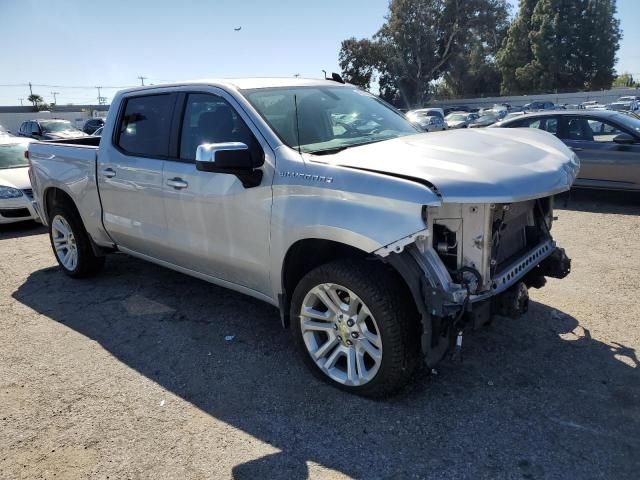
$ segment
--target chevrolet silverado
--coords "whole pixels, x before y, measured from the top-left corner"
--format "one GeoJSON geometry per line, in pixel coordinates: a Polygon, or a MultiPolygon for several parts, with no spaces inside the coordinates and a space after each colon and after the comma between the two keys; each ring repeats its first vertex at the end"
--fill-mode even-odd
{"type": "Polygon", "coordinates": [[[391,394],[406,384],[420,364],[432,367],[447,354],[459,351],[465,327],[484,325],[494,314],[518,316],[527,310],[528,288],[544,286],[545,277],[564,278],[570,271],[570,260],[552,239],[553,196],[570,188],[579,170],[579,159],[559,140],[541,130],[481,129],[421,133],[397,110],[359,88],[335,80],[255,79],[195,81],[119,91],[110,107],[102,136],[34,143],[29,146],[30,173],[39,214],[48,227],[53,251],[62,270],[72,277],[86,277],[99,271],[109,253],[122,252],[249,295],[279,307],[283,325],[291,327],[294,344],[313,373],[337,387],[372,398],[391,394]]]}

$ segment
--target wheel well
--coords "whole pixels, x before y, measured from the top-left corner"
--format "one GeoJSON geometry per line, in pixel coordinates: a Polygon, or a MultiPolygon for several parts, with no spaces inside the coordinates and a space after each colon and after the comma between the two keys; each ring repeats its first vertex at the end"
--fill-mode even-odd
{"type": "Polygon", "coordinates": [[[46,215],[47,219],[47,224],[50,220],[50,214],[54,206],[64,204],[69,206],[74,209],[79,216],[78,210],[73,200],[67,193],[60,189],[55,187],[53,187],[46,190],[44,196],[44,211],[46,215]]]}
{"type": "Polygon", "coordinates": [[[397,275],[399,283],[408,295],[407,299],[411,299],[410,290],[404,279],[392,265],[383,262],[377,257],[357,248],[338,242],[320,239],[305,239],[297,242],[291,246],[285,257],[282,270],[282,294],[279,299],[282,320],[283,326],[288,327],[289,323],[289,317],[290,303],[293,292],[300,281],[307,273],[319,266],[337,260],[347,258],[358,258],[378,262],[382,268],[387,268],[392,274],[397,275]]]}

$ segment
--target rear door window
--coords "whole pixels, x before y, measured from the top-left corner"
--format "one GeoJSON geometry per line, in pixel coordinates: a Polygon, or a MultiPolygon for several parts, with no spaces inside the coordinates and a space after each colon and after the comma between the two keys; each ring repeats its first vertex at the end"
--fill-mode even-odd
{"type": "Polygon", "coordinates": [[[594,137],[593,132],[586,118],[582,117],[569,118],[567,124],[567,139],[577,141],[593,141],[594,137]]]}
{"type": "Polygon", "coordinates": [[[117,146],[125,153],[130,155],[154,157],[167,157],[169,153],[169,141],[173,111],[176,98],[174,94],[159,94],[127,98],[125,108],[118,125],[118,135],[117,146]]]}

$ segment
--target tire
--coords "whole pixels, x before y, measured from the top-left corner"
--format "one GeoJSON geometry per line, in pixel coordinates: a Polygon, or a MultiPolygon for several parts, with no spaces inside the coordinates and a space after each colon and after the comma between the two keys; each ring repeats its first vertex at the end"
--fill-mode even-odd
{"type": "Polygon", "coordinates": [[[336,387],[351,393],[373,398],[385,397],[395,393],[407,383],[421,363],[419,322],[417,312],[410,295],[401,288],[402,279],[387,266],[374,262],[355,259],[345,259],[320,266],[304,276],[295,289],[292,299],[290,317],[295,344],[305,363],[317,377],[336,387]],[[334,310],[329,308],[323,299],[333,301],[334,310]],[[358,312],[349,311],[352,305],[358,312]],[[343,301],[337,311],[338,300],[343,301]]]}
{"type": "Polygon", "coordinates": [[[87,277],[97,273],[104,267],[105,257],[94,255],[89,236],[84,227],[81,219],[75,209],[66,204],[56,204],[51,210],[49,217],[49,236],[54,255],[64,273],[73,278],[87,277]],[[69,230],[70,234],[65,237],[63,229],[69,230]],[[75,250],[75,261],[73,261],[73,254],[75,250]],[[70,253],[70,257],[65,256],[70,253]]]}

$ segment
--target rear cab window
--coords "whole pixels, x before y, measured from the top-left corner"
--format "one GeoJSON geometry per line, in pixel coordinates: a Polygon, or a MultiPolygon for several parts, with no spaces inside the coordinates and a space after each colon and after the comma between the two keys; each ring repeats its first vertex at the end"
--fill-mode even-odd
{"type": "Polygon", "coordinates": [[[134,97],[128,97],[125,101],[124,109],[118,123],[116,146],[124,153],[129,155],[166,158],[169,154],[169,141],[172,124],[172,118],[176,97],[172,92],[165,94],[157,94],[134,97]]]}

